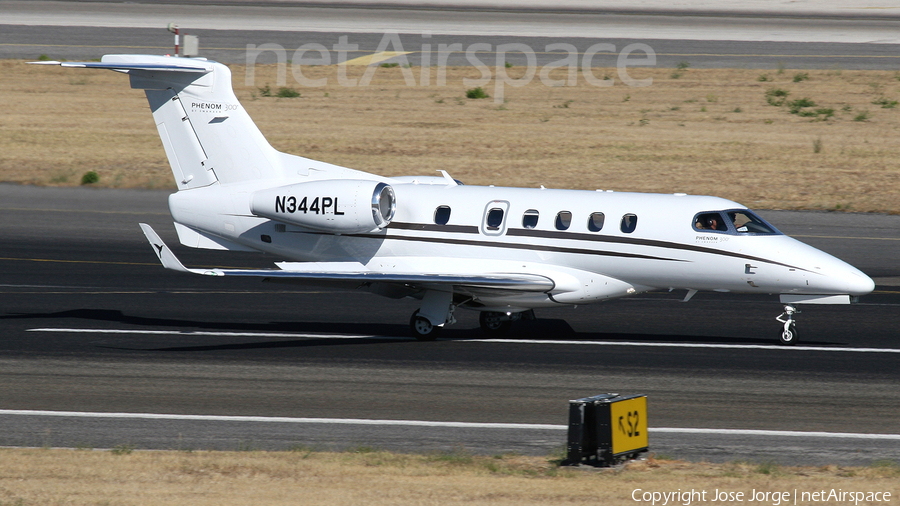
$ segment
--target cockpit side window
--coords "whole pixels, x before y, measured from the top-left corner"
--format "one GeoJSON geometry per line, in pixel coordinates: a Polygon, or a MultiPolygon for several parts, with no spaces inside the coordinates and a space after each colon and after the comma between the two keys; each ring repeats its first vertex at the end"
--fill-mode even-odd
{"type": "Polygon", "coordinates": [[[728,232],[728,227],[722,214],[718,212],[707,212],[705,213],[700,213],[695,216],[693,226],[695,230],[710,232],[728,232]]]}
{"type": "Polygon", "coordinates": [[[733,224],[738,234],[764,234],[769,235],[780,234],[777,230],[762,219],[748,210],[735,210],[725,212],[733,224]]]}
{"type": "Polygon", "coordinates": [[[699,213],[694,217],[693,224],[694,230],[705,232],[717,232],[741,235],[745,234],[772,235],[780,234],[779,231],[749,210],[741,209],[740,210],[714,211],[699,213]]]}

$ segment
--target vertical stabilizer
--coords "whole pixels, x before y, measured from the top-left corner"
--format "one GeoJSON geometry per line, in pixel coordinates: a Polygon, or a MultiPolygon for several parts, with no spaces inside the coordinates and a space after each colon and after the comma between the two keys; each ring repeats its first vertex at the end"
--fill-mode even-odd
{"type": "Polygon", "coordinates": [[[325,178],[376,178],[370,174],[276,151],[268,142],[246,112],[234,94],[230,69],[224,65],[201,58],[186,58],[144,55],[105,55],[100,62],[30,62],[37,64],[48,64],[66,67],[109,69],[129,74],[132,89],[144,89],[178,189],[185,190],[238,182],[268,180],[273,184],[325,178]]]}
{"type": "MultiPolygon", "coordinates": [[[[150,69],[129,69],[132,88],[144,89],[179,190],[203,187],[217,182],[226,183],[282,177],[281,156],[267,141],[241,105],[233,92],[230,70],[224,65],[210,61],[189,59],[195,66],[204,68],[205,72],[158,71],[150,69]]],[[[103,64],[119,58],[142,58],[144,62],[158,60],[169,62],[176,59],[163,57],[139,57],[128,55],[109,55],[103,58],[103,64]]],[[[180,64],[184,59],[177,59],[180,64]]]]}

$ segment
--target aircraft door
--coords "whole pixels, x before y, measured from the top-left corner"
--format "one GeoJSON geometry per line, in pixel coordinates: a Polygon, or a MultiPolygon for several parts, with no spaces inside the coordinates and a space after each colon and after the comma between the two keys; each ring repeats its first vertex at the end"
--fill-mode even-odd
{"type": "Polygon", "coordinates": [[[508,201],[491,201],[485,207],[482,223],[480,228],[482,233],[486,235],[497,236],[503,235],[506,230],[507,217],[509,206],[508,201]]]}

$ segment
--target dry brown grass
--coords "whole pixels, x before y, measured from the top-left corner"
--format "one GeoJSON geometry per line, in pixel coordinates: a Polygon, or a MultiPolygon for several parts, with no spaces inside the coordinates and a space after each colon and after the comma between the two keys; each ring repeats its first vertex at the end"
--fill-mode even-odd
{"type": "MultiPolygon", "coordinates": [[[[547,87],[537,79],[523,88],[506,87],[505,102],[466,99],[462,78],[480,76],[474,68],[448,68],[446,86],[406,87],[402,68],[379,68],[368,87],[340,87],[334,66],[304,68],[307,78],[329,77],[328,87],[301,88],[288,79],[303,95],[298,98],[261,97],[259,88],[267,84],[278,90],[274,66],[257,66],[255,86],[244,86],[244,67],[232,66],[237,95],[276,149],[384,175],[430,175],[440,168],[469,184],[559,187],[720,195],[757,208],[842,210],[899,213],[900,107],[884,108],[877,101],[900,100],[900,82],[894,71],[805,71],[809,79],[794,83],[794,71],[688,69],[673,79],[671,69],[631,69],[634,78],[654,77],[651,87],[629,87],[617,80],[613,87],[594,87],[580,79],[576,87],[547,87]],[[766,90],[788,90],[788,101],[807,97],[817,104],[804,110],[832,109],[832,116],[803,117],[767,103],[766,90]]],[[[102,187],[175,187],[142,92],[128,88],[127,78],[117,73],[29,66],[19,61],[1,61],[0,180],[45,185],[78,185],[83,172],[97,170],[102,187]]],[[[595,69],[595,75],[616,77],[615,69],[595,69]]],[[[349,68],[350,77],[358,77],[365,69],[349,68]]],[[[436,81],[437,69],[432,69],[431,83],[436,81]]],[[[493,82],[484,87],[493,96],[493,82]]]]}
{"type": "MultiPolygon", "coordinates": [[[[774,501],[749,502],[751,491],[785,491],[793,493],[838,490],[860,492],[891,492],[894,503],[900,490],[900,468],[893,464],[866,468],[816,467],[792,468],[744,463],[700,464],[650,459],[613,470],[576,470],[555,467],[547,459],[517,456],[477,457],[466,454],[402,455],[380,452],[330,453],[306,451],[284,452],[159,452],[7,449],[0,450],[0,505],[217,505],[341,505],[464,504],[468,505],[633,504],[633,490],[670,492],[690,490],[707,491],[707,504],[715,490],[746,493],[744,502],[772,505],[774,501]]],[[[815,504],[849,504],[845,501],[819,501],[815,504]]]]}

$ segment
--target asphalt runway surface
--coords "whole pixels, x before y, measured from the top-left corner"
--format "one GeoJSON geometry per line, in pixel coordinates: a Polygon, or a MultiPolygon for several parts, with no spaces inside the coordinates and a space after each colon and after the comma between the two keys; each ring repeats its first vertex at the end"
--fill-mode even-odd
{"type": "MultiPolygon", "coordinates": [[[[596,43],[614,44],[615,50],[601,50],[588,65],[608,68],[616,65],[618,53],[631,43],[647,44],[656,55],[656,66],[670,68],[685,62],[694,68],[900,69],[900,19],[888,15],[872,19],[844,18],[690,16],[632,13],[628,15],[591,13],[550,14],[542,12],[467,11],[338,7],[287,7],[242,5],[212,8],[204,5],[169,5],[75,2],[0,2],[0,58],[36,59],[42,54],[54,59],[89,60],[111,53],[165,54],[174,52],[173,36],[164,29],[168,22],[177,22],[185,32],[200,37],[200,56],[227,63],[275,63],[276,53],[248,54],[247,45],[285,48],[287,59],[318,63],[319,53],[307,53],[308,61],[293,53],[303,44],[320,44],[331,50],[331,64],[370,54],[378,50],[387,32],[396,32],[399,41],[382,49],[411,53],[390,61],[416,66],[437,64],[437,53],[441,45],[448,47],[447,66],[478,64],[465,55],[471,46],[481,64],[495,67],[500,44],[521,44],[533,50],[537,67],[562,60],[558,49],[548,48],[549,44],[572,44],[581,57],[596,43]],[[341,55],[333,49],[344,38],[346,44],[359,46],[341,55]]],[[[516,66],[529,64],[525,54],[510,51],[504,61],[516,66]]],[[[635,61],[645,61],[644,52],[633,53],[635,61]]]]}
{"type": "Polygon", "coordinates": [[[648,395],[651,451],[672,457],[713,461],[752,460],[799,464],[862,464],[900,458],[900,321],[900,290],[893,285],[900,275],[900,217],[827,213],[763,212],[778,228],[849,261],[878,280],[878,289],[855,306],[806,306],[799,318],[800,342],[794,349],[775,346],[780,306],[776,297],[699,294],[688,303],[680,303],[683,293],[653,293],[611,303],[538,311],[538,321],[517,323],[507,340],[483,340],[475,312],[458,311],[459,323],[446,329],[441,340],[424,344],[408,337],[407,323],[416,301],[384,299],[370,294],[186,275],[163,270],[136,223],[152,224],[188,266],[270,267],[277,259],[265,255],[194,250],[179,246],[167,212],[165,191],[69,189],[0,185],[0,405],[0,446],[189,449],[379,448],[419,452],[464,450],[488,454],[511,452],[546,455],[565,447],[568,400],[606,392],[648,395]]]}

